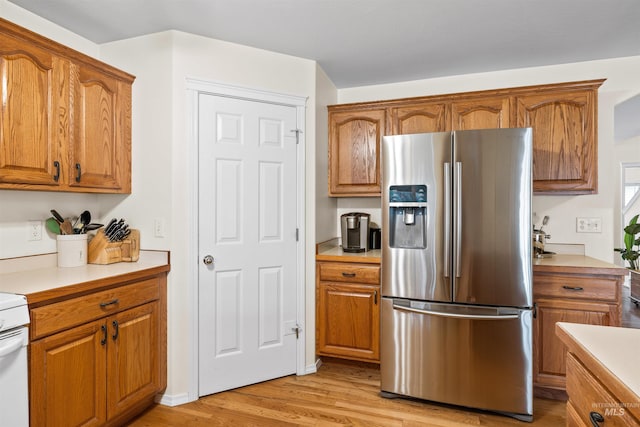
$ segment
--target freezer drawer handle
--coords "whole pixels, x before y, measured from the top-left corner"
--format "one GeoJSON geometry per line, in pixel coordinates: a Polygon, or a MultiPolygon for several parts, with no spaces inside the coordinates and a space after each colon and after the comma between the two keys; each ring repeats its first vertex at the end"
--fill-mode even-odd
{"type": "Polygon", "coordinates": [[[582,291],[583,289],[583,287],[574,287],[565,285],[561,287],[564,289],[574,291],[582,291]]]}
{"type": "Polygon", "coordinates": [[[412,312],[421,314],[432,315],[443,317],[464,319],[479,320],[500,320],[519,319],[519,314],[499,315],[470,315],[450,313],[440,312],[441,311],[422,310],[393,304],[393,308],[398,310],[412,312]]]}

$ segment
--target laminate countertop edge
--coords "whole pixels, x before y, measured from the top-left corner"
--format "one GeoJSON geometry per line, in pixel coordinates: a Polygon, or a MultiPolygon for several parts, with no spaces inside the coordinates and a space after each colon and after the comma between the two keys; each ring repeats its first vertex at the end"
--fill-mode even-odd
{"type": "Polygon", "coordinates": [[[112,283],[134,280],[170,271],[170,253],[166,251],[148,251],[142,250],[138,262],[122,262],[106,265],[88,264],[77,267],[58,267],[50,264],[46,256],[41,258],[35,257],[30,260],[20,260],[21,264],[32,262],[32,268],[25,268],[24,264],[14,271],[5,269],[0,271],[0,292],[26,295],[29,305],[36,304],[45,299],[49,300],[71,295],[80,294],[111,286],[112,283]],[[41,266],[40,261],[45,261],[41,266]]]}
{"type": "Polygon", "coordinates": [[[593,372],[601,374],[604,378],[599,379],[605,382],[618,380],[623,386],[621,390],[625,396],[616,396],[620,398],[629,399],[628,403],[636,405],[640,411],[640,367],[638,356],[640,352],[640,329],[559,322],[556,325],[556,334],[566,346],[569,352],[576,354],[582,363],[593,372]]]}
{"type": "MultiPolygon", "coordinates": [[[[533,273],[562,273],[606,274],[617,276],[624,276],[628,275],[628,270],[622,267],[590,257],[582,255],[574,255],[558,254],[548,258],[533,258],[532,263],[533,273]]],[[[340,246],[333,241],[317,244],[316,260],[321,261],[344,262],[352,262],[378,264],[381,262],[381,249],[370,250],[365,252],[355,253],[344,252],[340,246]]]]}

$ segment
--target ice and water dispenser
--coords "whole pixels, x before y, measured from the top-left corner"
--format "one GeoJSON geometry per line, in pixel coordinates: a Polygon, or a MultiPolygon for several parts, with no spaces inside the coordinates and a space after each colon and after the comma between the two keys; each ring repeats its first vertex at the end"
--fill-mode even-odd
{"type": "Polygon", "coordinates": [[[426,185],[401,185],[399,186],[390,186],[389,191],[389,246],[393,248],[416,249],[422,249],[426,248],[427,212],[427,189],[426,185]]]}

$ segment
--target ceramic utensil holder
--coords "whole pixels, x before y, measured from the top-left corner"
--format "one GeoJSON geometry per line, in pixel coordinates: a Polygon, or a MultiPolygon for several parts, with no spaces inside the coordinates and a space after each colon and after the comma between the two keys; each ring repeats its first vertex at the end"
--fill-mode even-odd
{"type": "Polygon", "coordinates": [[[57,235],[56,241],[57,247],[57,263],[58,267],[75,267],[85,265],[87,264],[88,255],[87,234],[70,234],[68,235],[57,235]]]}
{"type": "Polygon", "coordinates": [[[104,235],[104,230],[100,229],[88,244],[88,262],[91,264],[110,264],[120,262],[135,262],[139,260],[140,242],[140,232],[136,229],[132,229],[128,237],[122,241],[112,242],[104,235]]]}

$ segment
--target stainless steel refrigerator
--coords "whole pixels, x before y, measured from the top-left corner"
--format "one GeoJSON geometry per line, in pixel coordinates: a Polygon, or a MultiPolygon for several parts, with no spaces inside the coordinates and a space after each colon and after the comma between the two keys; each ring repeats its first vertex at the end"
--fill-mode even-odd
{"type": "Polygon", "coordinates": [[[532,132],[530,128],[461,131],[438,133],[385,136],[382,143],[382,223],[381,388],[384,397],[401,395],[503,413],[527,421],[532,421],[532,242],[531,238],[532,150],[532,132]]]}

